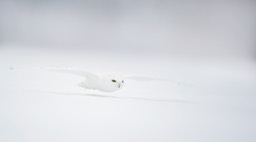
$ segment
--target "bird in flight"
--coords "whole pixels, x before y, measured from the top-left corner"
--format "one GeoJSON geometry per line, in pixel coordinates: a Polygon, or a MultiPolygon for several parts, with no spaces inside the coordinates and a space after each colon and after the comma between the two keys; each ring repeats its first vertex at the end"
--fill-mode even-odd
{"type": "Polygon", "coordinates": [[[53,68],[48,69],[48,70],[56,72],[67,73],[76,75],[80,76],[84,78],[84,81],[80,83],[79,82],[79,86],[84,88],[87,89],[97,90],[105,92],[113,92],[122,89],[125,83],[125,80],[128,79],[138,81],[164,81],[177,84],[180,85],[184,84],[183,83],[163,78],[146,77],[140,76],[127,76],[125,77],[120,75],[114,74],[108,74],[98,75],[87,71],[74,69],[69,69],[53,68]]]}

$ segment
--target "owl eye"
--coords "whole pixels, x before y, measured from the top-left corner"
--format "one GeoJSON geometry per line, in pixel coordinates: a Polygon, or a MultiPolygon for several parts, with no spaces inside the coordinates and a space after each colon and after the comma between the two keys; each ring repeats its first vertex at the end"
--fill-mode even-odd
{"type": "Polygon", "coordinates": [[[112,82],[116,82],[117,81],[113,79],[112,82]]]}
{"type": "Polygon", "coordinates": [[[123,79],[122,82],[123,83],[124,83],[123,79]]]}

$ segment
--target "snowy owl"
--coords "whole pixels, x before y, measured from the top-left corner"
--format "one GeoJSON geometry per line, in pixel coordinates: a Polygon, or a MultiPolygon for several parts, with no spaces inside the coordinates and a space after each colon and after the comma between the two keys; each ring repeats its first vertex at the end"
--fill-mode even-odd
{"type": "Polygon", "coordinates": [[[62,69],[56,68],[58,69],[51,69],[53,68],[49,69],[48,70],[56,72],[67,73],[76,75],[80,76],[84,78],[84,81],[80,83],[79,82],[79,86],[84,88],[86,89],[90,89],[97,90],[105,92],[113,92],[121,89],[122,88],[123,88],[125,81],[125,79],[129,79],[137,81],[165,81],[170,82],[181,85],[182,83],[176,82],[178,81],[173,81],[168,79],[164,79],[148,77],[136,76],[129,76],[124,77],[119,75],[113,74],[99,75],[85,71],[81,70],[71,69],[62,69]]]}
{"type": "Polygon", "coordinates": [[[91,73],[87,73],[87,75],[85,75],[85,81],[82,82],[78,85],[80,86],[89,89],[93,89],[102,91],[107,92],[111,92],[116,91],[120,89],[124,86],[124,79],[121,77],[117,75],[112,74],[104,75],[101,76],[95,75],[91,73]]]}

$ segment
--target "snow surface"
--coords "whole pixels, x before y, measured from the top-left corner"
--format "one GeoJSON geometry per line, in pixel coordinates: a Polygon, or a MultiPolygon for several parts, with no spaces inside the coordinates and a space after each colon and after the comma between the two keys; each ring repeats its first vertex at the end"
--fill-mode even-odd
{"type": "Polygon", "coordinates": [[[121,142],[168,142],[172,141],[179,142],[239,142],[243,141],[250,142],[256,141],[255,131],[256,125],[256,109],[255,64],[247,60],[223,61],[182,60],[169,57],[154,56],[150,55],[144,56],[91,51],[81,52],[65,49],[54,50],[41,48],[0,48],[0,71],[1,77],[0,86],[0,142],[54,142],[58,141],[65,142],[83,142],[87,141],[94,142],[102,141],[121,142]],[[141,82],[127,80],[123,89],[113,93],[106,93],[98,91],[85,90],[76,85],[83,79],[77,76],[50,72],[41,68],[49,66],[74,67],[98,73],[112,72],[127,75],[138,75],[158,77],[163,77],[192,85],[187,85],[157,81],[141,82]]]}

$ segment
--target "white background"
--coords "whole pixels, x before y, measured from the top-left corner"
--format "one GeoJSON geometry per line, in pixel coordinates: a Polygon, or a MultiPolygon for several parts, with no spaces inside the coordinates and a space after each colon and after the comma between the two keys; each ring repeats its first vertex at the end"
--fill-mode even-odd
{"type": "Polygon", "coordinates": [[[252,142],[256,140],[255,133],[256,106],[255,45],[255,1],[213,1],[209,0],[205,1],[194,0],[190,1],[136,1],[116,0],[104,1],[100,0],[94,1],[57,1],[2,1],[0,3],[0,126],[0,141],[7,142],[40,142],[51,141],[78,142],[82,141],[143,142],[168,142],[172,141],[183,142],[191,141],[200,142],[239,142],[243,141],[252,142]],[[76,85],[84,79],[73,75],[52,72],[42,69],[49,66],[78,68],[96,73],[117,73],[125,76],[132,75],[165,78],[184,83],[180,84],[157,81],[145,82],[126,80],[124,88],[116,92],[110,93],[83,89],[76,85]]]}

